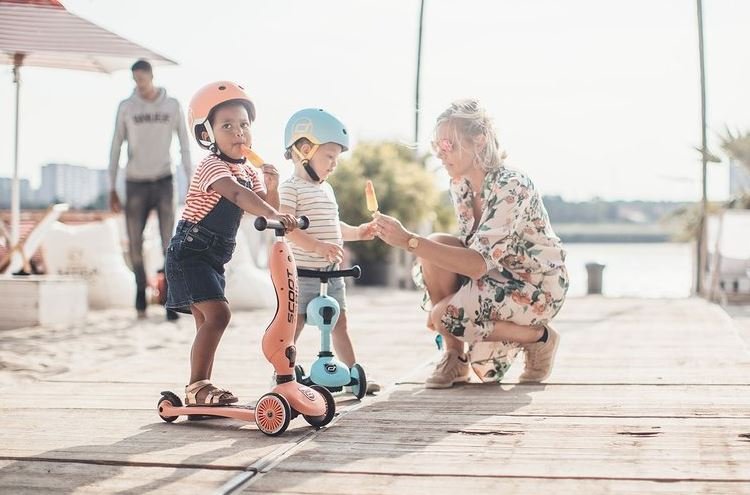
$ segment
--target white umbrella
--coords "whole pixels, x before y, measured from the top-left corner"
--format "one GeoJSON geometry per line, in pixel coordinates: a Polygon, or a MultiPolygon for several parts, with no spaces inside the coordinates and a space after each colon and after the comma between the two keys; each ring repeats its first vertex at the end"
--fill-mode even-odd
{"type": "Polygon", "coordinates": [[[146,59],[155,64],[177,64],[175,62],[123,38],[67,11],[61,3],[55,0],[0,0],[0,64],[13,65],[14,82],[16,86],[16,98],[14,160],[11,207],[11,247],[19,242],[20,205],[18,170],[18,127],[20,84],[20,69],[21,65],[91,71],[107,73],[130,67],[136,59],[146,59]]]}

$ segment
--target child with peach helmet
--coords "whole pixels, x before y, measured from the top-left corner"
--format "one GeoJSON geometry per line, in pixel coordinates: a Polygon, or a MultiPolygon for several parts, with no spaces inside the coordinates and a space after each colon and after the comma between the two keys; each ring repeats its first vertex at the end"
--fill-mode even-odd
{"type": "Polygon", "coordinates": [[[190,129],[200,146],[212,152],[201,161],[192,177],[182,216],[167,250],[165,265],[167,284],[167,309],[193,314],[197,330],[190,355],[190,377],[186,390],[185,405],[215,406],[235,403],[238,399],[230,391],[212,385],[211,380],[216,349],[232,315],[224,291],[226,284],[224,266],[232,259],[237,234],[244,212],[280,220],[289,231],[297,224],[293,215],[279,213],[278,172],[272,164],[262,164],[263,175],[246,163],[245,149],[251,146],[251,125],[255,118],[255,106],[242,87],[229,81],[218,81],[207,85],[198,90],[189,105],[188,118],[190,129]]]}

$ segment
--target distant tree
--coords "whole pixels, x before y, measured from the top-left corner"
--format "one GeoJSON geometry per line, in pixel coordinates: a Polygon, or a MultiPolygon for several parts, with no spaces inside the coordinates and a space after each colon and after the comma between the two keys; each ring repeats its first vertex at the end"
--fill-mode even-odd
{"type": "MultiPolygon", "coordinates": [[[[335,172],[329,179],[337,198],[341,219],[352,226],[371,220],[371,213],[367,210],[364,190],[367,179],[373,182],[381,213],[398,217],[407,228],[414,229],[424,220],[436,220],[445,221],[445,215],[440,208],[440,196],[434,182],[434,177],[424,166],[425,157],[415,158],[412,151],[397,142],[360,142],[350,157],[341,161],[335,172]]],[[[378,238],[372,241],[352,243],[349,246],[359,262],[387,261],[390,248],[378,238]]]]}
{"type": "Polygon", "coordinates": [[[743,133],[737,130],[735,135],[728,127],[725,135],[721,137],[722,142],[721,146],[730,157],[736,160],[740,163],[750,172],[750,132],[743,133]]]}
{"type": "MultiPolygon", "coordinates": [[[[749,174],[750,172],[750,132],[743,133],[737,130],[735,134],[727,128],[725,135],[721,137],[722,141],[722,147],[727,154],[742,165],[749,174]]],[[[726,206],[729,208],[737,208],[746,209],[750,208],[750,191],[744,190],[737,198],[732,198],[726,206]]]]}

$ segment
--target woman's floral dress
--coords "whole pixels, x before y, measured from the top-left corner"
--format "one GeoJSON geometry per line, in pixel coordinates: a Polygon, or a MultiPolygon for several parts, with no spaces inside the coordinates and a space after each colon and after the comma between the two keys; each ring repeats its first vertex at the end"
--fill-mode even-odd
{"type": "MultiPolygon", "coordinates": [[[[483,342],[496,321],[509,321],[526,326],[541,326],[550,321],[562,307],[568,287],[568,276],[565,264],[565,253],[559,239],[554,233],[540,195],[529,178],[519,171],[502,167],[487,173],[481,192],[482,214],[473,232],[474,220],[471,185],[467,179],[451,180],[450,192],[458,219],[459,237],[465,246],[480,253],[487,263],[488,272],[477,280],[461,277],[461,286],[450,302],[442,320],[449,332],[470,344],[470,360],[475,371],[483,381],[500,381],[520,349],[517,343],[483,342]]],[[[417,283],[423,286],[417,275],[417,283]]]]}

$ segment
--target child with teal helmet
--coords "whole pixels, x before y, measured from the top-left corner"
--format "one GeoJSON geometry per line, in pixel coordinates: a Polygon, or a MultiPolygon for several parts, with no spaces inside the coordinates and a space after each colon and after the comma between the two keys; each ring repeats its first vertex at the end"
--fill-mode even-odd
{"type": "MultiPolygon", "coordinates": [[[[285,157],[292,160],[295,166],[294,175],[279,186],[280,212],[298,215],[308,215],[311,221],[310,227],[304,232],[298,230],[288,235],[298,268],[323,271],[337,270],[343,259],[343,241],[359,241],[374,239],[373,222],[351,226],[339,220],[338,205],[332,188],[326,179],[335,169],[340,154],[349,150],[349,134],[344,124],[333,115],[320,108],[307,108],[294,113],[286,125],[284,137],[285,157]]],[[[332,334],[333,346],[337,356],[350,368],[356,363],[356,357],[348,331],[346,310],[345,281],[341,278],[333,278],[328,281],[328,295],[338,302],[341,312],[332,334]]],[[[320,280],[312,278],[299,278],[299,315],[295,337],[295,342],[306,322],[306,311],[308,303],[319,294],[320,280]]],[[[381,390],[378,384],[367,380],[367,393],[373,393],[381,390]]]]}

